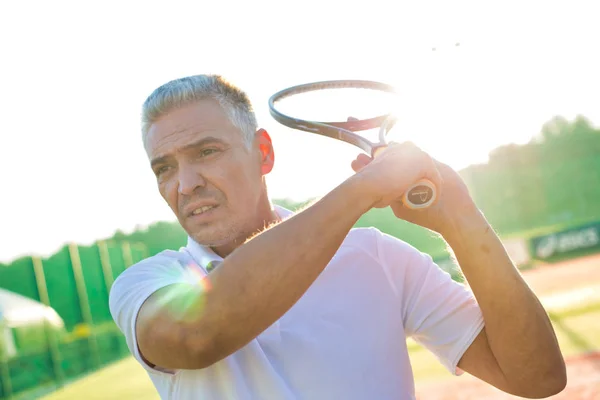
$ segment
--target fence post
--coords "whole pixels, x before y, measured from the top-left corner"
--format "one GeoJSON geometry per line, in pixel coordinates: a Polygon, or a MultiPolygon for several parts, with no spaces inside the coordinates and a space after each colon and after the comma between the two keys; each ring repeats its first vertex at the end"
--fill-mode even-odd
{"type": "MultiPolygon", "coordinates": [[[[144,243],[140,242],[137,242],[133,244],[130,246],[140,252],[140,257],[141,257],[138,261],[148,258],[148,251],[147,247],[144,243]]],[[[133,261],[133,256],[132,259],[133,261]]]]}
{"type": "MultiPolygon", "coordinates": [[[[10,371],[8,367],[8,357],[7,353],[4,349],[0,349],[0,381],[2,384],[2,389],[4,389],[0,393],[3,397],[8,400],[13,398],[12,387],[10,376],[10,371]]],[[[4,328],[2,328],[2,321],[0,321],[0,332],[4,335],[4,328]]]]}
{"type": "Polygon", "coordinates": [[[69,243],[69,251],[73,273],[75,278],[76,286],[78,294],[82,316],[84,321],[90,329],[89,343],[92,355],[93,361],[96,367],[100,366],[98,347],[96,339],[96,334],[93,328],[93,321],[83,274],[81,260],[79,255],[78,246],[74,243],[69,243]]]}
{"type": "Polygon", "coordinates": [[[125,265],[125,269],[126,269],[132,265],[133,265],[133,260],[131,250],[131,246],[129,242],[125,241],[124,240],[121,244],[123,258],[125,265]]]}
{"type": "MultiPolygon", "coordinates": [[[[55,332],[53,329],[49,328],[47,321],[45,321],[44,326],[46,330],[51,357],[56,381],[59,387],[63,386],[65,379],[64,373],[62,367],[62,360],[55,332]]],[[[38,296],[44,305],[51,307],[42,261],[40,257],[34,256],[32,259],[33,266],[38,292],[38,296]]]]}
{"type": "Polygon", "coordinates": [[[97,244],[98,249],[104,278],[105,286],[106,284],[107,293],[110,293],[110,290],[114,281],[113,273],[109,254],[107,245],[105,241],[99,241],[97,244]]]}
{"type": "Polygon", "coordinates": [[[142,249],[142,258],[145,259],[149,257],[148,251],[148,247],[144,243],[140,243],[140,245],[142,249]]]}

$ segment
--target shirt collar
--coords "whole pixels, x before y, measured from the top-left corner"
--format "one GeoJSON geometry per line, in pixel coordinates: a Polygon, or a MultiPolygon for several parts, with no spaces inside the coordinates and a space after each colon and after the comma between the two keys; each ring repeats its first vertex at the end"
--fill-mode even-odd
{"type": "MultiPolygon", "coordinates": [[[[199,244],[189,236],[188,237],[187,245],[186,247],[192,256],[199,265],[205,268],[212,262],[219,262],[223,260],[220,256],[213,251],[210,247],[199,244]]],[[[272,208],[282,220],[287,218],[293,215],[293,211],[291,211],[285,208],[273,203],[272,208]]]]}

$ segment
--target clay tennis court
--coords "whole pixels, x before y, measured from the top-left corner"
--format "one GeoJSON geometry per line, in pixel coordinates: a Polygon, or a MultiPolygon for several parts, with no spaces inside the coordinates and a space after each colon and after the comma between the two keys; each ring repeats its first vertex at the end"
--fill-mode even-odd
{"type": "Polygon", "coordinates": [[[540,296],[558,292],[571,290],[600,284],[600,254],[596,254],[554,264],[547,264],[535,269],[523,272],[524,277],[535,292],[540,296]]]}
{"type": "MultiPolygon", "coordinates": [[[[539,297],[566,292],[576,292],[576,289],[600,288],[600,255],[596,254],[556,264],[545,265],[533,270],[526,271],[522,274],[539,297]]],[[[600,400],[600,348],[596,350],[566,357],[568,381],[566,389],[558,395],[549,398],[553,400],[600,400]]],[[[424,387],[417,387],[417,400],[473,400],[477,399],[498,400],[521,399],[521,397],[508,395],[466,374],[462,377],[448,379],[438,383],[429,384],[424,387]]]]}

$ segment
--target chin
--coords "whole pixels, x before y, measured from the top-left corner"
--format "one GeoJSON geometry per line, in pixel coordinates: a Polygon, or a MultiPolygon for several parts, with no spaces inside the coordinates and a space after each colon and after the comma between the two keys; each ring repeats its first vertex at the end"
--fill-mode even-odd
{"type": "Polygon", "coordinates": [[[198,230],[194,232],[188,232],[191,237],[199,244],[204,246],[213,247],[217,247],[226,245],[234,242],[239,235],[239,233],[232,230],[224,230],[206,229],[198,230]]]}
{"type": "Polygon", "coordinates": [[[248,237],[249,230],[244,228],[249,225],[248,221],[244,221],[239,219],[228,218],[228,219],[213,220],[208,223],[194,224],[193,221],[188,221],[183,227],[191,238],[196,242],[201,245],[214,248],[217,247],[234,247],[245,242],[248,237]]]}

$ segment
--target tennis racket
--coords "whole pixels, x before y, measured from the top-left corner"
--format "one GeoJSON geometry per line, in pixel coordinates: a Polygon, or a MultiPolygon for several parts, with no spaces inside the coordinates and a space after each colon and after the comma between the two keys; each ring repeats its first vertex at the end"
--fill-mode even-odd
{"type": "MultiPolygon", "coordinates": [[[[358,147],[374,157],[389,144],[388,135],[397,120],[393,112],[395,89],[390,85],[380,82],[361,80],[335,80],[303,84],[287,88],[272,95],[269,100],[269,108],[271,116],[280,123],[290,128],[304,131],[343,141],[358,147]],[[366,131],[377,130],[376,138],[370,140],[366,131]],[[335,114],[340,116],[335,122],[327,118],[335,114]]],[[[405,207],[412,209],[421,209],[429,207],[436,199],[437,191],[435,186],[429,179],[421,179],[409,187],[402,198],[405,207]]]]}

